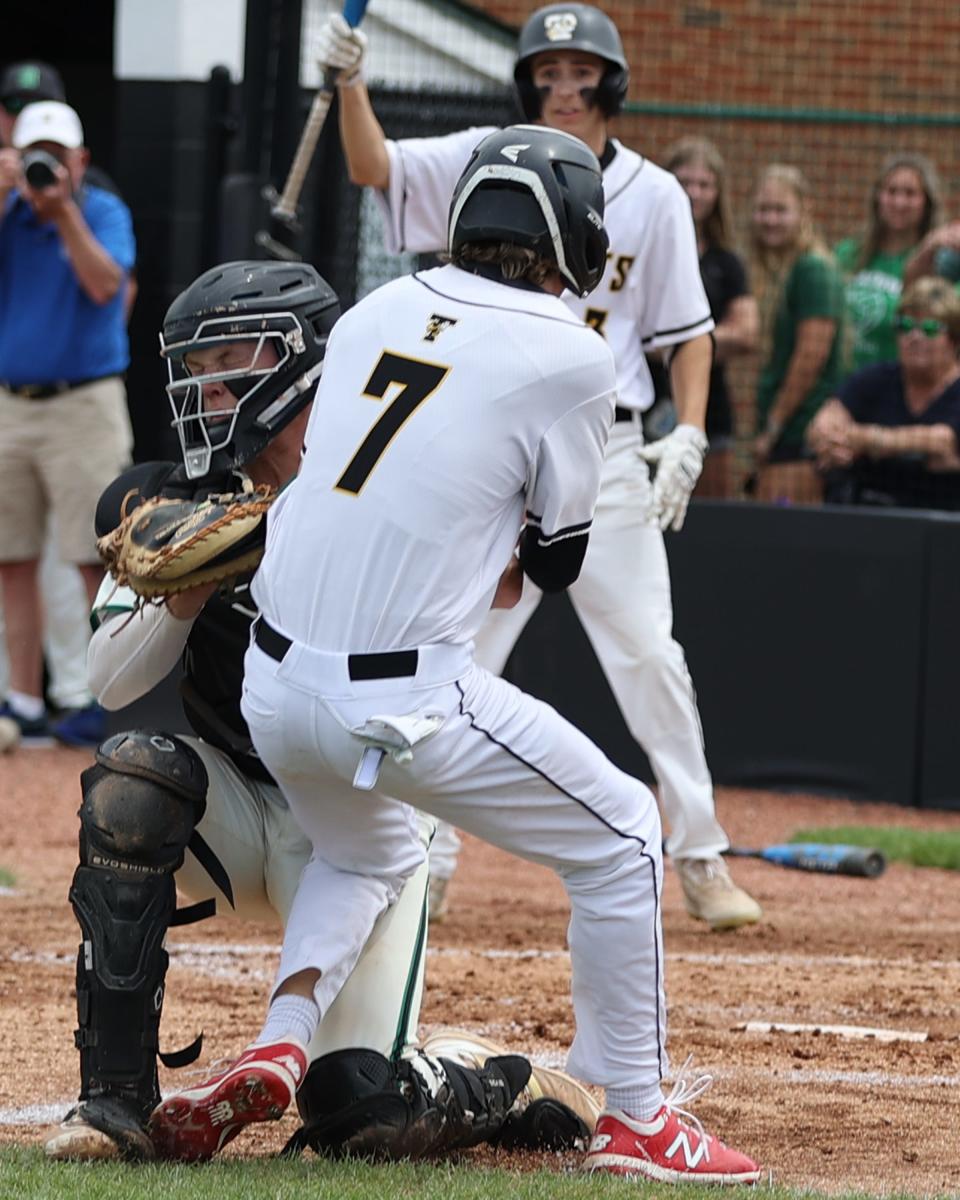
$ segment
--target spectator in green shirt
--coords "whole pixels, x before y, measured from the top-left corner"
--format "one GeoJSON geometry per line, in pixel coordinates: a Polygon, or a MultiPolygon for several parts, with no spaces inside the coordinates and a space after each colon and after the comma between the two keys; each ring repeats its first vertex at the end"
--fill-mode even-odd
{"type": "Polygon", "coordinates": [[[867,223],[860,236],[841,241],[835,249],[836,259],[846,279],[847,318],[852,331],[850,369],[857,370],[877,362],[894,361],[898,355],[894,321],[903,284],[905,265],[914,251],[940,220],[941,186],[935,167],[924,155],[910,153],[895,153],[886,158],[870,193],[867,223]]]}
{"type": "Polygon", "coordinates": [[[758,500],[780,503],[812,503],[820,500],[821,485],[804,440],[807,426],[824,400],[834,392],[842,371],[843,282],[833,260],[814,225],[810,187],[798,168],[775,163],[762,171],[754,192],[751,226],[751,272],[761,317],[761,349],[765,357],[757,388],[757,433],[753,444],[756,472],[754,492],[758,500]]]}

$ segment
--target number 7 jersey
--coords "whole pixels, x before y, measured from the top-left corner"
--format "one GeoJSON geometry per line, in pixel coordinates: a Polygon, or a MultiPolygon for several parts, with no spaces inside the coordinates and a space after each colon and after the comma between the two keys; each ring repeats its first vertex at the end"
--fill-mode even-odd
{"type": "Polygon", "coordinates": [[[393,281],[371,294],[342,317],[331,335],[309,425],[300,475],[271,509],[266,552],[252,590],[266,621],[295,640],[325,651],[360,653],[473,640],[526,521],[537,530],[538,545],[562,547],[589,534],[616,394],[615,366],[608,345],[558,298],[526,285],[509,285],[448,266],[393,281]]]}

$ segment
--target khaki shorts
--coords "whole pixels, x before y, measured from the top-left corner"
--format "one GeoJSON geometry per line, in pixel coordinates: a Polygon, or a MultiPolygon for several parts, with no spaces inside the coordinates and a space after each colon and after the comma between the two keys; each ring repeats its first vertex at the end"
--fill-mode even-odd
{"type": "Polygon", "coordinates": [[[0,388],[0,474],[5,496],[0,508],[0,561],[22,561],[40,558],[49,512],[55,515],[60,556],[70,563],[89,564],[97,562],[94,528],[95,507],[103,491],[131,462],[133,439],[123,383],[119,377],[109,377],[47,399],[25,399],[0,388]]]}

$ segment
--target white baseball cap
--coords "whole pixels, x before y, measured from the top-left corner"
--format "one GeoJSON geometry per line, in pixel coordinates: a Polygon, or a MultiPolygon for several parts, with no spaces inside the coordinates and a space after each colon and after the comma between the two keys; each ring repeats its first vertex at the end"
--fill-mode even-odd
{"type": "Polygon", "coordinates": [[[58,101],[37,101],[26,106],[17,118],[11,137],[13,147],[21,149],[42,141],[49,141],[70,149],[80,148],[85,143],[81,121],[75,110],[66,104],[58,101]]]}

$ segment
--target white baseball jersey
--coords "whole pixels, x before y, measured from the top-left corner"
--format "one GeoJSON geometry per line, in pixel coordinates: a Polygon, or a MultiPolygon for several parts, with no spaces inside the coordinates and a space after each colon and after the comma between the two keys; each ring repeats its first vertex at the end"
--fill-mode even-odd
{"type": "MultiPolygon", "coordinates": [[[[593,326],[606,338],[616,359],[619,406],[645,411],[656,398],[644,352],[683,342],[714,329],[700,274],[695,232],[688,198],[674,176],[612,139],[613,159],[604,167],[605,225],[610,239],[607,268],[599,286],[584,299],[565,292],[564,300],[579,319],[593,326]]],[[[387,247],[392,251],[435,252],[446,248],[449,209],[454,188],[475,146],[495,128],[472,128],[446,136],[386,142],[391,165],[388,190],[375,193],[385,217],[387,247]]]]}
{"type": "Polygon", "coordinates": [[[392,281],[343,315],[330,338],[300,474],[270,513],[266,554],[252,591],[266,621],[286,635],[315,649],[361,653],[445,642],[470,643],[489,608],[500,576],[510,559],[525,519],[537,532],[537,545],[562,551],[565,541],[584,538],[591,522],[616,395],[615,369],[609,347],[557,298],[534,288],[511,286],[449,266],[392,281]]]}

